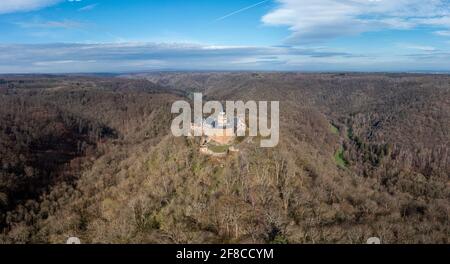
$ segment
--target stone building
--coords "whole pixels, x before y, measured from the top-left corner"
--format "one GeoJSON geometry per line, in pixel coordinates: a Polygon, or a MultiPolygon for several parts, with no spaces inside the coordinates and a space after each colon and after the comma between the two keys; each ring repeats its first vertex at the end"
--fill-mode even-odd
{"type": "Polygon", "coordinates": [[[230,143],[235,139],[236,135],[239,131],[243,131],[245,134],[246,127],[245,122],[238,118],[234,118],[233,120],[229,120],[225,112],[222,112],[218,114],[217,118],[207,118],[202,122],[198,122],[191,125],[191,129],[193,134],[196,132],[206,136],[209,140],[221,145],[226,145],[230,143]],[[200,127],[199,123],[203,123],[200,127]]]}

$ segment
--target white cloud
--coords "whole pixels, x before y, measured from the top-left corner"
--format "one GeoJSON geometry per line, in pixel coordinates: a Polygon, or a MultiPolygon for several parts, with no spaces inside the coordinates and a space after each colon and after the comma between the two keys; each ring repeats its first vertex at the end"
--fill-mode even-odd
{"type": "Polygon", "coordinates": [[[92,4],[88,5],[78,9],[78,11],[90,11],[94,9],[99,5],[97,4],[92,4]]]}
{"type": "Polygon", "coordinates": [[[438,50],[436,48],[431,46],[415,45],[399,45],[399,47],[409,49],[418,50],[426,52],[433,52],[438,50]]]}
{"type": "Polygon", "coordinates": [[[419,26],[450,27],[450,5],[449,0],[277,0],[279,6],[274,10],[263,17],[262,20],[266,25],[283,26],[288,26],[292,33],[290,41],[299,43],[321,41],[340,36],[356,34],[384,29],[410,29],[419,26]]]}
{"type": "Polygon", "coordinates": [[[36,10],[45,7],[50,6],[62,1],[63,0],[1,0],[0,3],[0,14],[11,13],[16,12],[27,11],[36,10]]]}
{"type": "Polygon", "coordinates": [[[19,22],[13,23],[23,28],[60,28],[67,29],[76,28],[80,28],[84,26],[84,24],[77,21],[68,20],[54,21],[42,21],[34,20],[36,21],[26,22],[19,22]]]}
{"type": "Polygon", "coordinates": [[[450,37],[450,31],[438,31],[434,32],[435,34],[441,36],[450,37]]]}

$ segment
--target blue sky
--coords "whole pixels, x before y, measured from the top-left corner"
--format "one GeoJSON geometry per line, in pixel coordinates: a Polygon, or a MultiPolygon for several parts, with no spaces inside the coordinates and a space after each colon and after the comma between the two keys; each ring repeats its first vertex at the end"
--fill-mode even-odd
{"type": "Polygon", "coordinates": [[[287,70],[310,71],[450,71],[450,0],[216,0],[30,0],[0,0],[0,73],[119,72],[166,70],[287,70]]]}

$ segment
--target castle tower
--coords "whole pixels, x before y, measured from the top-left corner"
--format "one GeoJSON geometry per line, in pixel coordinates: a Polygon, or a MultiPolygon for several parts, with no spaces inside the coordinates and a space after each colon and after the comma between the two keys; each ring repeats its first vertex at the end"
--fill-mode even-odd
{"type": "Polygon", "coordinates": [[[227,116],[225,112],[221,112],[218,116],[217,123],[218,127],[221,128],[222,128],[226,127],[228,123],[227,116]]]}

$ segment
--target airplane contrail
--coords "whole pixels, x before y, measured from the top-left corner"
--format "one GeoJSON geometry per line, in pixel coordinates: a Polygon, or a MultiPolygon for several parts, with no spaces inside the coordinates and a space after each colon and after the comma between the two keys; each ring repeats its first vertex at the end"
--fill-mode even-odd
{"type": "Polygon", "coordinates": [[[255,7],[267,2],[271,0],[265,0],[260,2],[243,8],[233,12],[221,17],[214,20],[215,22],[220,21],[234,15],[242,12],[255,7]]]}

